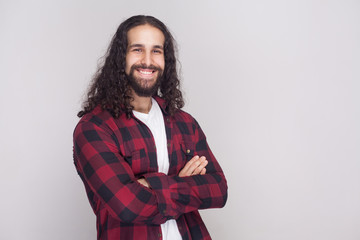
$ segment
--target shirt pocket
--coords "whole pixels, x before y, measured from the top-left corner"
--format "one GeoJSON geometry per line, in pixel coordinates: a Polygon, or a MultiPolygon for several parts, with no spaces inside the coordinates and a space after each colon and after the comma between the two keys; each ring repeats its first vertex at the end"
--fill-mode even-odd
{"type": "Polygon", "coordinates": [[[195,150],[195,146],[194,142],[189,141],[185,141],[181,143],[181,145],[182,159],[186,161],[186,162],[190,160],[196,155],[195,150]]]}
{"type": "Polygon", "coordinates": [[[134,150],[131,154],[131,156],[128,161],[130,165],[135,176],[143,174],[148,172],[150,167],[150,163],[149,158],[144,148],[138,150],[134,150]]]}

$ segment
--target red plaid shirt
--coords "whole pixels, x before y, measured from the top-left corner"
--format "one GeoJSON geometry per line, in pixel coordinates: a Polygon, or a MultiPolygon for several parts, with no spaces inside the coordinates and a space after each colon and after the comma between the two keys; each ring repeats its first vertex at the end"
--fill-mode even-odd
{"type": "Polygon", "coordinates": [[[209,234],[199,214],[197,209],[219,208],[224,206],[227,198],[227,184],[222,170],[208,146],[205,136],[195,119],[183,111],[179,111],[172,116],[168,115],[165,110],[164,102],[161,98],[156,98],[163,112],[164,116],[170,165],[168,175],[158,172],[155,142],[151,133],[147,126],[134,117],[127,119],[125,113],[115,120],[108,111],[102,111],[99,106],[83,117],[75,128],[74,135],[74,163],[79,174],[84,183],[90,203],[97,217],[97,225],[98,239],[107,240],[124,239],[128,240],[151,239],[162,239],[160,224],[170,219],[176,219],[179,230],[183,239],[211,239],[209,234]],[[182,178],[177,176],[187,161],[191,159],[194,155],[205,156],[208,161],[206,174],[182,178]],[[151,188],[147,188],[136,181],[143,176],[150,184],[151,188]]]}

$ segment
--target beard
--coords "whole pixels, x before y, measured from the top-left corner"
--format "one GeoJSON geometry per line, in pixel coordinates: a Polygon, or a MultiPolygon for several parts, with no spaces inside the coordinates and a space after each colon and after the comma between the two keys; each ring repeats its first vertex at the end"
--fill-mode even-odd
{"type": "Polygon", "coordinates": [[[163,73],[162,69],[153,65],[148,66],[139,64],[137,65],[132,65],[130,71],[129,75],[126,75],[130,86],[135,92],[138,96],[143,97],[150,97],[154,96],[157,92],[163,79],[163,73]],[[138,68],[151,69],[157,71],[157,76],[154,83],[152,85],[148,85],[146,82],[149,80],[144,78],[134,76],[134,71],[138,68]]]}

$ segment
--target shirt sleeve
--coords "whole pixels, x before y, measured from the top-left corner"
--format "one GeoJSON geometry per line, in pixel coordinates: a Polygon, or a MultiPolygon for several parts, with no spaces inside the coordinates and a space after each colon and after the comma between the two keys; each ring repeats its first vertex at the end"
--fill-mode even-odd
{"type": "Polygon", "coordinates": [[[215,208],[220,208],[224,206],[227,200],[227,183],[223,172],[221,168],[209,147],[205,136],[198,123],[194,119],[195,129],[194,139],[195,147],[195,153],[200,156],[205,156],[208,161],[207,170],[205,175],[198,175],[187,177],[169,176],[162,173],[149,173],[144,175],[154,191],[158,199],[159,210],[168,217],[176,219],[182,214],[200,209],[215,208]]]}
{"type": "Polygon", "coordinates": [[[167,219],[158,209],[158,205],[157,196],[154,191],[145,187],[138,182],[134,175],[130,166],[120,154],[116,143],[116,139],[111,132],[103,129],[103,126],[99,126],[95,123],[91,122],[80,122],[74,132],[74,160],[77,170],[85,185],[104,203],[105,207],[114,218],[122,222],[134,223],[157,224],[163,224],[167,219]]]}

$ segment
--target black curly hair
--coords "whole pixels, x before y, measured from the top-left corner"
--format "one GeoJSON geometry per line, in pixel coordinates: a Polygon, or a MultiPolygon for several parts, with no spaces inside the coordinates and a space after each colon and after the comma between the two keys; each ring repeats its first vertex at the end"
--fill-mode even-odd
{"type": "Polygon", "coordinates": [[[131,96],[131,90],[128,79],[125,73],[126,55],[128,45],[127,36],[128,31],[136,26],[148,24],[161,30],[165,38],[164,47],[165,67],[163,72],[163,76],[159,89],[155,94],[161,97],[165,100],[167,108],[167,112],[172,115],[179,109],[181,109],[184,105],[182,94],[180,90],[180,81],[177,73],[174,40],[171,34],[165,25],[159,20],[152,16],[138,15],[129,18],[120,24],[112,40],[105,56],[105,60],[102,66],[97,71],[93,78],[81,111],[76,115],[80,117],[93,110],[96,106],[100,105],[103,110],[109,111],[114,118],[118,118],[124,112],[130,119],[133,108],[130,103],[133,99],[131,96]]]}

